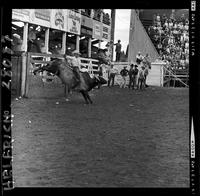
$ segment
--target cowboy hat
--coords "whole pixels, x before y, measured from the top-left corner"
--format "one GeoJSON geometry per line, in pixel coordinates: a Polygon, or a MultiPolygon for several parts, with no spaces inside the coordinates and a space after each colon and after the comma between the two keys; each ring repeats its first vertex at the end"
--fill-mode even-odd
{"type": "Polygon", "coordinates": [[[77,50],[75,50],[71,53],[74,54],[80,54],[78,55],[82,54],[77,50]]]}

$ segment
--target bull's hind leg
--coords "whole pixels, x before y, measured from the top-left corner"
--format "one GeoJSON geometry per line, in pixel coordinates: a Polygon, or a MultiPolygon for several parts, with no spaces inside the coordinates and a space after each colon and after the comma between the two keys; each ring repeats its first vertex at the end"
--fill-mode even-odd
{"type": "Polygon", "coordinates": [[[70,90],[67,85],[64,84],[64,97],[66,101],[69,101],[69,98],[70,90]]]}

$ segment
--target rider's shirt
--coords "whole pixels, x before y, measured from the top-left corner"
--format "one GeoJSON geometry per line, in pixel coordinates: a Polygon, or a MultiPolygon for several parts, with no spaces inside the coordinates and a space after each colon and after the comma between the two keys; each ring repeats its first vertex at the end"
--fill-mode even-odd
{"type": "Polygon", "coordinates": [[[72,64],[73,67],[79,67],[77,68],[81,69],[81,63],[80,58],[72,57],[72,62],[71,60],[72,64]]]}

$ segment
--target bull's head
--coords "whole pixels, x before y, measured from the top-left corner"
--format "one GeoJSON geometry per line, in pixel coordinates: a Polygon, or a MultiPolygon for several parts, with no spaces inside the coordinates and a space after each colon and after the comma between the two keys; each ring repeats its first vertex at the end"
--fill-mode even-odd
{"type": "Polygon", "coordinates": [[[101,84],[99,85],[107,84],[107,82],[103,77],[99,76],[95,76],[94,79],[95,77],[95,81],[96,85],[101,84]]]}
{"type": "Polygon", "coordinates": [[[59,73],[59,66],[58,65],[60,64],[60,60],[55,60],[46,65],[36,69],[33,71],[34,75],[38,72],[47,71],[53,74],[58,75],[59,73]]]}

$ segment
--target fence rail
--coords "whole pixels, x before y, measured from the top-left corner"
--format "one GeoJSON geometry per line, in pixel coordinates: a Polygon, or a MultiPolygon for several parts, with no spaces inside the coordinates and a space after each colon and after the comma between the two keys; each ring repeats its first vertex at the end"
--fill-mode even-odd
{"type": "MultiPolygon", "coordinates": [[[[47,64],[51,62],[51,58],[58,58],[63,59],[65,58],[64,55],[51,54],[47,54],[35,53],[30,52],[29,54],[28,52],[28,63],[35,64],[47,64]]],[[[81,62],[81,71],[87,71],[90,75],[97,74],[97,73],[99,69],[98,67],[98,63],[99,61],[95,59],[89,58],[80,58],[81,62]]],[[[66,58],[71,59],[73,58],[70,56],[66,56],[66,58]]]]}
{"type": "MultiPolygon", "coordinates": [[[[41,64],[41,65],[50,63],[52,59],[58,58],[60,59],[64,59],[65,57],[64,55],[53,54],[49,54],[33,53],[31,52],[27,54],[27,58],[26,63],[27,63],[25,80],[22,85],[25,85],[25,96],[28,95],[28,91],[30,83],[30,76],[34,73],[32,73],[34,68],[37,64],[41,64]]],[[[81,71],[86,71],[92,76],[99,73],[99,67],[98,65],[99,61],[95,59],[89,58],[80,58],[81,62],[81,71]]],[[[162,73],[165,72],[165,74],[162,74],[162,81],[165,83],[163,84],[170,83],[171,77],[174,82],[178,80],[181,83],[185,86],[188,87],[187,83],[188,79],[188,75],[177,75],[172,72],[165,67],[162,68],[162,73]]],[[[130,63],[128,62],[112,62],[112,64],[118,69],[118,73],[125,65],[129,70],[130,63]]],[[[53,82],[56,77],[55,77],[46,73],[41,73],[42,79],[43,81],[47,81],[51,78],[53,82]]],[[[108,72],[109,66],[104,66],[103,69],[103,75],[107,80],[108,78],[108,72]]],[[[121,80],[121,76],[117,74],[116,79],[116,84],[118,84],[121,80]]],[[[67,55],[66,58],[71,59],[72,57],[67,55]]]]}

